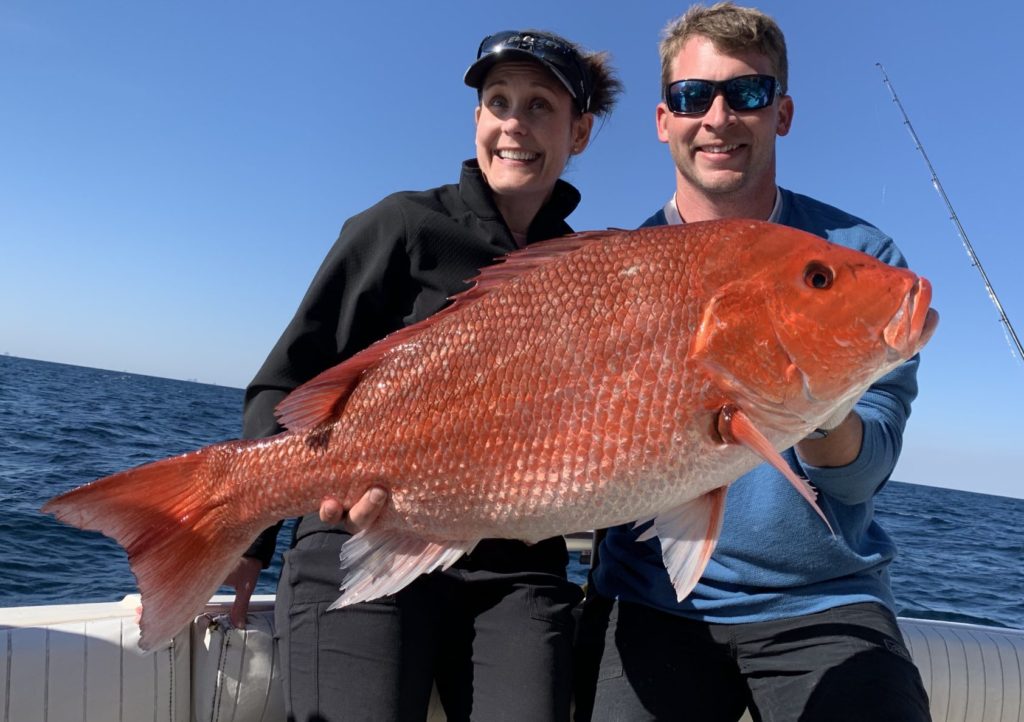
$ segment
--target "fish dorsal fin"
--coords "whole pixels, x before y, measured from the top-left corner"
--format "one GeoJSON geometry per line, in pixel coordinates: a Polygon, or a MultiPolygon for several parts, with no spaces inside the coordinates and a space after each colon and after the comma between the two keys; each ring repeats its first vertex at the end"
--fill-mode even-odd
{"type": "Polygon", "coordinates": [[[281,425],[292,431],[312,428],[335,418],[341,413],[348,399],[365,372],[373,368],[393,349],[406,343],[443,319],[461,311],[473,303],[516,279],[590,244],[605,241],[608,237],[622,235],[617,231],[591,231],[538,242],[510,253],[491,266],[485,267],[472,281],[474,286],[450,298],[452,303],[440,311],[421,321],[395,331],[339,364],[328,369],[296,389],[276,407],[275,414],[281,425]]]}
{"type": "Polygon", "coordinates": [[[275,415],[281,425],[292,431],[308,429],[334,418],[339,414],[365,371],[376,364],[382,352],[373,352],[374,345],[341,363],[326,370],[290,393],[275,409],[275,415]]]}
{"type": "MultiPolygon", "coordinates": [[[[586,246],[599,242],[603,242],[610,237],[622,235],[621,231],[608,230],[583,232],[534,243],[503,256],[493,265],[483,268],[473,280],[473,287],[453,297],[453,303],[440,312],[422,322],[427,323],[489,293],[495,288],[546,265],[558,258],[568,255],[586,246]]],[[[417,324],[407,328],[411,329],[421,324],[417,324]]]]}

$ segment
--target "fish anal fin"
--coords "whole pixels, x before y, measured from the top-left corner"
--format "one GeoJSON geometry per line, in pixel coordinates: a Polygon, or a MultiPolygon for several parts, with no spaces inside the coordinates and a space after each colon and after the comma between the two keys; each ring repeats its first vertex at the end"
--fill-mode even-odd
{"type": "Polygon", "coordinates": [[[341,414],[345,404],[365,372],[369,371],[394,349],[414,339],[426,329],[518,278],[590,244],[602,243],[609,237],[621,235],[618,231],[593,231],[551,239],[535,243],[502,257],[499,263],[481,269],[478,275],[469,281],[474,285],[451,298],[451,304],[426,319],[395,331],[339,364],[323,372],[296,389],[276,406],[275,414],[281,425],[290,430],[305,430],[333,420],[341,414]]]}
{"type": "Polygon", "coordinates": [[[341,595],[329,608],[334,609],[396,593],[420,576],[436,569],[446,569],[474,548],[477,540],[440,542],[427,540],[413,534],[392,529],[381,530],[372,526],[355,535],[342,546],[340,556],[342,572],[341,595]]]}
{"type": "Polygon", "coordinates": [[[652,527],[644,533],[643,538],[649,538],[656,533],[661,545],[663,561],[677,595],[678,601],[682,601],[692,590],[699,580],[711,557],[721,531],[724,515],[727,487],[721,487],[657,516],[652,527]]]}
{"type": "Polygon", "coordinates": [[[739,443],[758,455],[782,474],[796,490],[812,507],[829,529],[831,534],[836,535],[827,518],[817,503],[817,493],[808,480],[796,474],[779,453],[756,427],[746,414],[733,407],[724,407],[719,415],[718,430],[724,440],[728,443],[739,443]]]}

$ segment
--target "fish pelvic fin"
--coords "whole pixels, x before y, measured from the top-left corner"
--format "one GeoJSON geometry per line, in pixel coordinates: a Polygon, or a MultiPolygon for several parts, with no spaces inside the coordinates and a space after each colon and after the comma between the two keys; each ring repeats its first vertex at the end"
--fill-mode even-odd
{"type": "Polygon", "coordinates": [[[340,556],[341,566],[344,574],[341,585],[342,594],[328,609],[335,609],[396,593],[420,576],[436,569],[446,569],[474,548],[478,540],[438,542],[427,540],[413,534],[392,529],[379,530],[372,526],[355,535],[342,546],[340,556]]]}
{"type": "Polygon", "coordinates": [[[661,545],[663,561],[677,595],[677,600],[681,601],[693,590],[704,571],[717,543],[723,522],[727,487],[721,487],[669,511],[658,515],[651,526],[638,537],[637,541],[644,541],[657,536],[661,545]]]}
{"type": "Polygon", "coordinates": [[[756,427],[746,414],[733,407],[724,407],[719,415],[718,430],[724,440],[728,442],[741,444],[759,456],[783,475],[823,520],[831,534],[835,536],[833,528],[817,502],[817,492],[806,479],[796,474],[779,453],[756,427]]]}
{"type": "Polygon", "coordinates": [[[231,504],[213,499],[204,477],[216,475],[228,456],[216,450],[242,442],[229,442],[168,459],[161,460],[119,473],[69,491],[47,502],[41,509],[61,521],[81,529],[100,532],[118,542],[125,550],[142,599],[139,646],[147,651],[172,638],[199,614],[259,531],[240,529],[231,504]]]}

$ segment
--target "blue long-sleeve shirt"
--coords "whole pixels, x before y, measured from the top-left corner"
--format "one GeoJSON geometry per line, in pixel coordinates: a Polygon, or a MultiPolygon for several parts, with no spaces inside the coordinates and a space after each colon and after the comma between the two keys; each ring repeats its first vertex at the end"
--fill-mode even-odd
{"type": "MultiPolygon", "coordinates": [[[[651,606],[670,613],[711,622],[740,623],[792,617],[856,602],[875,601],[894,607],[887,567],[895,555],[895,544],[874,518],[874,497],[892,473],[901,449],[903,431],[917,392],[916,372],[919,359],[917,355],[872,385],[854,408],[863,421],[864,433],[860,455],[849,465],[833,468],[814,467],[800,460],[793,448],[781,455],[819,491],[818,502],[836,533],[834,538],[811,507],[774,468],[764,463],[734,482],[728,489],[722,532],[712,558],[693,592],[679,603],[663,563],[658,538],[638,543],[635,538],[649,525],[615,527],[607,531],[591,581],[601,594],[651,606]]],[[[812,198],[781,189],[779,223],[814,233],[835,243],[865,252],[891,265],[906,267],[906,260],[890,238],[866,222],[812,198]]],[[[667,224],[664,211],[657,212],[643,226],[667,224]]]]}

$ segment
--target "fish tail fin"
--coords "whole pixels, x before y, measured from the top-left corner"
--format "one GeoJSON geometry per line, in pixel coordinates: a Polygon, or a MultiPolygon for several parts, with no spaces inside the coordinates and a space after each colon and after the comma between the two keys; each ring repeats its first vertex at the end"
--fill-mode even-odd
{"type": "Polygon", "coordinates": [[[227,496],[231,486],[220,483],[230,462],[224,448],[246,442],[226,442],[173,458],[165,459],[121,472],[67,492],[47,502],[41,511],[80,529],[98,531],[118,542],[125,550],[142,599],[140,648],[150,649],[174,636],[198,614],[232,569],[260,529],[247,528],[254,524],[237,521],[237,507],[227,496]]]}

